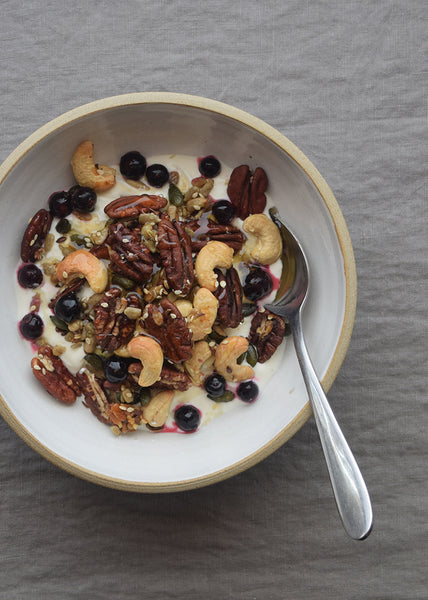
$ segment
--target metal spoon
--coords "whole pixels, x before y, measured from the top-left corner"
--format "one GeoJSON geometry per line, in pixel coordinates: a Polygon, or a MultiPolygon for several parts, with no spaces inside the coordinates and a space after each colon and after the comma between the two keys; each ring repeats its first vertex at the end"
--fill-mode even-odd
{"type": "Polygon", "coordinates": [[[301,323],[301,310],[306,299],[309,285],[309,275],[307,262],[303,251],[298,241],[280,219],[276,209],[270,209],[270,216],[280,230],[284,245],[287,274],[281,285],[276,298],[273,304],[265,305],[266,309],[284,318],[289,324],[293,337],[296,352],[313,411],[329,473],[338,510],[346,531],[353,539],[362,540],[368,536],[372,527],[372,508],[368,491],[357,464],[336,420],[312,365],[304,340],[301,323]]]}

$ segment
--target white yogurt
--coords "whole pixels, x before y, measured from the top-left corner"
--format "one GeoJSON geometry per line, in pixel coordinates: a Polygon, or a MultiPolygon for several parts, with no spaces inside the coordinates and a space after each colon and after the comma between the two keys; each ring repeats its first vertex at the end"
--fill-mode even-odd
{"type": "MultiPolygon", "coordinates": [[[[50,283],[49,278],[45,276],[41,287],[34,290],[23,288],[15,281],[18,321],[32,309],[32,300],[37,293],[42,301],[39,312],[45,325],[43,338],[51,346],[59,345],[67,348],[60,358],[73,374],[84,366],[84,347],[73,348],[56,329],[50,318],[52,313],[47,304],[56,294],[58,289],[50,283]]],[[[135,195],[146,193],[168,197],[168,183],[161,188],[151,188],[146,192],[127,183],[120,173],[118,166],[116,166],[116,183],[113,188],[97,195],[97,203],[89,221],[82,221],[72,214],[67,217],[71,224],[73,230],[77,230],[82,234],[89,234],[102,229],[107,219],[104,209],[110,202],[122,196],[135,195]]],[[[166,430],[173,429],[173,409],[183,404],[192,404],[199,410],[202,416],[201,424],[206,425],[213,418],[227,413],[232,410],[241,410],[245,404],[238,398],[226,403],[215,403],[208,398],[204,389],[193,386],[185,392],[176,391],[171,412],[166,424],[166,430]]],[[[179,186],[183,192],[190,186],[192,179],[200,176],[196,159],[192,156],[180,155],[159,155],[150,157],[150,164],[159,163],[163,164],[171,171],[178,171],[180,175],[179,186]]],[[[263,364],[257,363],[254,368],[255,380],[261,391],[279,367],[285,347],[284,341],[269,361],[263,364]]],[[[230,168],[222,165],[222,170],[214,180],[214,187],[209,195],[215,200],[228,198],[227,185],[231,172],[230,168]]],[[[252,316],[246,318],[238,327],[227,331],[228,335],[240,335],[246,337],[249,332],[252,316]]],[[[56,242],[43,260],[62,260],[63,256],[56,242]]],[[[279,280],[281,276],[282,266],[281,259],[270,266],[270,273],[279,280]]],[[[62,236],[54,229],[59,220],[54,217],[50,231],[57,239],[62,236]]],[[[276,293],[275,288],[270,295],[262,300],[264,304],[273,301],[276,293]]],[[[81,297],[92,295],[89,287],[85,286],[80,293],[81,297]]],[[[266,212],[272,204],[267,196],[266,212]]],[[[228,389],[236,390],[237,385],[228,384],[228,389]]],[[[237,218],[234,223],[240,227],[242,222],[237,218]]],[[[88,411],[88,418],[93,418],[88,411]]],[[[147,431],[145,427],[140,431],[147,431]]],[[[143,183],[148,184],[144,178],[143,183]]]]}

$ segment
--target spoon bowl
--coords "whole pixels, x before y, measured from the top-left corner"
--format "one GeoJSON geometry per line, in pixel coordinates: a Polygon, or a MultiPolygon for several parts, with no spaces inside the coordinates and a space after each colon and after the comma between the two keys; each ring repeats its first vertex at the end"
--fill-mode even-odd
{"type": "Polygon", "coordinates": [[[361,540],[366,538],[371,531],[373,518],[370,498],[364,480],[354,457],[336,420],[314,369],[305,342],[301,322],[301,312],[309,291],[309,268],[303,249],[297,239],[280,219],[278,211],[273,208],[269,211],[272,219],[279,229],[282,237],[284,251],[283,262],[286,275],[272,304],[265,305],[266,309],[284,318],[289,324],[292,334],[297,356],[310,401],[325,457],[336,502],[345,530],[354,539],[361,540]]]}

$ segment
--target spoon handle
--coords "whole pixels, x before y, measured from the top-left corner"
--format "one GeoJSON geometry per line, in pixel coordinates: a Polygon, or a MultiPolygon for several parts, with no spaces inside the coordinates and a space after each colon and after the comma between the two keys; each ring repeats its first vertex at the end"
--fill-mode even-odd
{"type": "Polygon", "coordinates": [[[353,539],[361,540],[368,536],[371,530],[373,517],[370,499],[367,488],[355,459],[338,424],[313,367],[306,346],[301,325],[300,312],[298,310],[289,321],[293,336],[296,352],[312,407],[327,465],[339,513],[346,531],[353,539]]]}

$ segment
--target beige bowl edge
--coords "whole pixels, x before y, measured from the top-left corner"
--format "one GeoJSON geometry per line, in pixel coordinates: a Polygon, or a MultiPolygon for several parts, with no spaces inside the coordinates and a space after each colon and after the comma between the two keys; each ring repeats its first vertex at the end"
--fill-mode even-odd
{"type": "MultiPolygon", "coordinates": [[[[155,103],[175,104],[198,108],[225,115],[250,127],[268,138],[290,156],[310,178],[322,197],[331,215],[342,252],[346,285],[346,298],[344,319],[340,337],[334,354],[322,383],[324,390],[328,391],[336,378],[344,359],[350,343],[356,312],[357,282],[355,260],[350,236],[343,216],[337,201],[325,180],[307,157],[287,138],[265,122],[239,109],[218,101],[192,95],[161,92],[142,92],[109,97],[80,106],[59,116],[41,127],[23,141],[5,160],[0,167],[0,185],[22,157],[44,138],[63,126],[90,114],[116,107],[136,104],[155,103]]],[[[295,434],[311,416],[312,412],[309,401],[292,421],[272,440],[244,459],[216,472],[190,480],[153,483],[124,480],[98,474],[63,458],[45,446],[30,433],[16,418],[0,394],[0,414],[14,431],[34,450],[53,464],[74,475],[96,484],[127,491],[151,493],[172,492],[198,488],[218,482],[237,474],[260,462],[274,452],[295,434]]]]}

